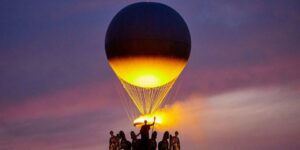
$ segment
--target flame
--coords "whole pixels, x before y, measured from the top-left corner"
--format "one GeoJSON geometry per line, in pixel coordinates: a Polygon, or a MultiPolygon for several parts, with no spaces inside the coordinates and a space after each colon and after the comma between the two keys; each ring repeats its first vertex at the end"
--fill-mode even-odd
{"type": "Polygon", "coordinates": [[[154,117],[155,119],[155,124],[161,125],[163,122],[161,116],[153,114],[146,114],[148,115],[143,115],[139,117],[134,120],[134,124],[135,126],[139,126],[143,125],[145,120],[147,120],[147,124],[151,124],[154,123],[154,117]]]}
{"type": "Polygon", "coordinates": [[[168,129],[177,128],[180,123],[182,120],[182,110],[179,105],[175,105],[170,108],[167,107],[163,109],[157,111],[151,114],[142,115],[137,118],[133,121],[133,124],[137,127],[139,127],[143,125],[145,120],[147,120],[147,124],[152,124],[154,121],[154,117],[156,118],[155,123],[155,129],[161,131],[168,129]]]}

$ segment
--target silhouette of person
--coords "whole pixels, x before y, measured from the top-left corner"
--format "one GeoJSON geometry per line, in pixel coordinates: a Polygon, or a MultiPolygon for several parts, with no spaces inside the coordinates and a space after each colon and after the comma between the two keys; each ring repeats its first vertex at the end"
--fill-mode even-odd
{"type": "Polygon", "coordinates": [[[180,141],[178,135],[179,134],[178,131],[175,131],[175,136],[172,137],[172,143],[170,140],[170,142],[172,146],[173,150],[180,150],[180,141]]]}
{"type": "Polygon", "coordinates": [[[120,150],[130,150],[131,148],[131,143],[127,140],[125,135],[123,131],[120,131],[119,134],[121,138],[120,146],[120,150]]]}
{"type": "Polygon", "coordinates": [[[115,136],[114,135],[113,131],[110,131],[110,134],[111,136],[109,140],[109,150],[118,150],[118,138],[115,136]]]}
{"type": "Polygon", "coordinates": [[[164,131],[166,132],[164,133],[162,141],[159,142],[158,146],[158,150],[169,150],[169,141],[168,143],[169,136],[169,132],[168,131],[164,131]]]}
{"type": "Polygon", "coordinates": [[[149,141],[149,133],[150,127],[154,125],[155,123],[156,118],[154,116],[154,122],[151,124],[147,124],[147,120],[144,120],[144,125],[141,127],[140,132],[138,135],[141,135],[141,144],[140,148],[143,150],[147,150],[149,141]]]}
{"type": "Polygon", "coordinates": [[[157,136],[157,132],[155,131],[154,131],[151,136],[150,142],[149,145],[148,150],[156,150],[157,144],[156,140],[157,136]]]}
{"type": "Polygon", "coordinates": [[[174,135],[173,137],[170,133],[169,140],[169,149],[172,150],[173,150],[173,144],[172,146],[173,139],[174,135]]]}
{"type": "Polygon", "coordinates": [[[116,135],[117,139],[117,144],[118,150],[120,149],[121,143],[120,145],[121,141],[121,137],[119,133],[116,135]]]}
{"type": "Polygon", "coordinates": [[[134,131],[131,131],[130,136],[131,134],[132,144],[131,142],[132,148],[132,150],[139,150],[139,144],[140,142],[138,138],[137,140],[137,136],[134,131]]]}
{"type": "Polygon", "coordinates": [[[149,131],[152,125],[153,126],[155,123],[155,119],[156,119],[154,116],[154,122],[151,124],[147,124],[147,120],[144,120],[144,125],[141,127],[140,132],[138,135],[141,135],[141,140],[145,140],[143,139],[148,140],[149,140],[149,131]]]}

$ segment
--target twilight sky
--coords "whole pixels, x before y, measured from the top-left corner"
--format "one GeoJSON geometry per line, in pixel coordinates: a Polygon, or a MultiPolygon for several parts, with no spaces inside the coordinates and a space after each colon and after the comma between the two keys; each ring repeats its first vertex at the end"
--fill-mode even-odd
{"type": "MultiPolygon", "coordinates": [[[[167,102],[168,108],[180,110],[179,126],[169,131],[178,130],[182,141],[183,150],[205,149],[210,150],[261,150],[280,150],[284,149],[293,150],[300,150],[300,68],[300,2],[296,0],[213,0],[162,0],[158,2],[169,5],[180,13],[188,24],[192,37],[192,48],[189,64],[178,81],[167,102]]],[[[121,102],[123,92],[117,79],[108,65],[104,49],[104,41],[105,33],[109,23],[115,14],[122,8],[137,1],[131,0],[69,0],[65,1],[55,0],[48,1],[32,0],[0,0],[0,7],[0,150],[107,150],[109,130],[118,131],[122,129],[127,133],[132,130],[139,131],[131,126],[121,102]]]]}

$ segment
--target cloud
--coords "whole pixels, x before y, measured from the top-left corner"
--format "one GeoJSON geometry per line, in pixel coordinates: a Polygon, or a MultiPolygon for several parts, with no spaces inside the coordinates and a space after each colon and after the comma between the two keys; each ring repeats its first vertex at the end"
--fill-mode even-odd
{"type": "MultiPolygon", "coordinates": [[[[270,86],[268,87],[258,87],[229,91],[222,94],[217,94],[205,97],[195,94],[184,100],[178,101],[170,105],[165,106],[164,112],[168,119],[170,124],[162,128],[156,127],[159,132],[158,141],[161,140],[163,132],[168,129],[173,135],[176,130],[179,131],[182,147],[189,150],[194,149],[198,149],[217,150],[221,149],[225,150],[240,149],[246,150],[261,149],[270,149],[274,150],[289,149],[299,149],[300,145],[298,141],[300,138],[300,130],[299,126],[300,120],[298,116],[300,113],[300,102],[299,100],[300,96],[299,87],[295,86],[270,86]]],[[[117,124],[125,125],[123,129],[127,134],[131,130],[139,131],[125,124],[129,124],[126,120],[120,120],[117,124]]],[[[111,127],[116,131],[121,130],[120,127],[111,127]]],[[[106,142],[99,145],[107,145],[106,141],[102,140],[106,142]]]]}
{"type": "Polygon", "coordinates": [[[239,149],[247,150],[254,149],[300,149],[300,144],[297,142],[300,138],[300,131],[299,126],[300,120],[298,116],[300,113],[299,106],[300,108],[300,93],[297,88],[277,87],[270,87],[266,88],[256,88],[233,91],[218,95],[211,96],[206,98],[202,97],[194,96],[182,102],[176,102],[173,106],[181,109],[181,121],[175,129],[181,133],[182,142],[184,149],[206,149],[213,150],[222,149],[226,150],[239,149]]]}
{"type": "MultiPolygon", "coordinates": [[[[175,130],[179,130],[182,146],[186,149],[202,149],[215,150],[222,149],[226,150],[239,149],[249,150],[252,149],[299,149],[300,130],[298,126],[300,122],[299,116],[300,98],[299,86],[274,86],[270,87],[260,87],[243,89],[216,94],[209,96],[202,96],[195,93],[188,98],[180,100],[166,106],[165,109],[171,113],[168,115],[178,115],[174,118],[175,123],[167,129],[173,134],[175,130]]],[[[9,111],[6,116],[11,116],[11,120],[2,121],[0,133],[1,144],[0,148],[4,149],[19,150],[28,148],[33,149],[55,149],[59,150],[78,149],[93,150],[99,148],[106,149],[109,129],[115,131],[124,130],[128,137],[130,130],[138,131],[138,129],[133,127],[120,107],[110,105],[110,102],[102,104],[97,97],[104,93],[97,96],[95,92],[100,89],[95,86],[87,86],[91,88],[84,88],[74,89],[69,92],[61,92],[65,94],[55,94],[49,98],[45,98],[46,101],[34,102],[30,106],[24,105],[18,107],[18,111],[9,111]],[[86,104],[77,105],[77,100],[84,98],[80,96],[86,97],[86,104]],[[64,107],[61,110],[55,103],[61,100],[64,107]],[[71,100],[75,100],[74,105],[69,105],[71,100]],[[37,105],[40,109],[35,109],[37,105]],[[90,95],[96,95],[94,98],[90,95]],[[29,108],[33,111],[27,111],[29,108]]],[[[161,140],[162,133],[165,130],[160,130],[158,140],[161,140]]],[[[111,96],[103,96],[108,98],[111,96]]]]}
{"type": "Polygon", "coordinates": [[[253,87],[280,85],[299,84],[299,77],[300,73],[299,69],[295,69],[300,65],[300,61],[293,59],[278,59],[278,60],[267,63],[252,65],[248,66],[226,67],[223,68],[215,67],[200,66],[196,68],[195,66],[188,66],[179,81],[182,86],[179,95],[187,95],[195,93],[202,93],[202,95],[212,95],[226,92],[231,91],[237,89],[253,87]],[[186,93],[181,93],[183,91],[186,93]]]}
{"type": "Polygon", "coordinates": [[[1,120],[7,122],[16,122],[25,120],[51,118],[60,118],[94,112],[98,112],[100,110],[105,111],[107,107],[118,106],[116,101],[112,101],[109,99],[115,99],[115,95],[112,89],[114,88],[114,84],[110,84],[102,82],[105,86],[100,85],[102,84],[97,83],[85,85],[81,85],[69,89],[65,89],[59,90],[55,92],[39,96],[34,96],[29,98],[25,100],[21,103],[17,103],[13,105],[9,105],[7,104],[1,107],[0,114],[1,120]]]}
{"type": "Polygon", "coordinates": [[[108,130],[118,130],[117,126],[120,127],[119,121],[125,118],[126,125],[130,125],[126,117],[122,116],[123,112],[121,105],[118,105],[119,101],[115,101],[117,96],[113,89],[115,85],[110,82],[108,83],[104,82],[85,85],[81,85],[68,89],[59,90],[53,93],[50,93],[40,96],[31,97],[21,103],[16,103],[13,105],[7,105],[1,107],[0,112],[0,149],[20,150],[25,149],[38,150],[42,149],[47,150],[51,150],[55,149],[60,150],[71,150],[79,149],[92,150],[101,148],[104,149],[108,146],[99,144],[107,141],[108,130]]]}

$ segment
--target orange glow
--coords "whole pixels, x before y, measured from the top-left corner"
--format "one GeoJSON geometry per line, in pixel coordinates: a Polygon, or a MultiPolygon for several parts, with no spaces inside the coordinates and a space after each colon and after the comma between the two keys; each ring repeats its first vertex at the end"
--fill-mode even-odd
{"type": "Polygon", "coordinates": [[[147,120],[147,124],[152,124],[154,121],[154,116],[156,117],[155,124],[157,124],[161,125],[162,123],[162,118],[159,117],[161,116],[156,116],[152,114],[152,115],[150,114],[148,115],[143,115],[139,117],[134,120],[134,125],[137,126],[141,126],[143,125],[145,120],[147,120]]]}
{"type": "Polygon", "coordinates": [[[155,125],[155,129],[161,131],[172,128],[175,128],[180,122],[182,116],[181,111],[181,109],[177,109],[180,107],[178,106],[173,106],[175,107],[162,109],[151,114],[143,115],[134,120],[134,122],[133,122],[136,127],[140,127],[144,124],[144,120],[147,120],[147,124],[152,124],[154,120],[154,117],[156,117],[155,125]]]}
{"type": "Polygon", "coordinates": [[[146,88],[151,88],[160,86],[164,85],[177,78],[184,68],[187,62],[183,60],[179,59],[172,58],[156,57],[127,57],[125,58],[118,58],[110,59],[109,62],[110,65],[118,77],[123,80],[135,86],[146,88]]]}
{"type": "MultiPolygon", "coordinates": [[[[203,117],[207,117],[210,113],[210,106],[206,105],[203,101],[202,97],[199,96],[195,97],[194,96],[184,101],[178,101],[171,105],[167,106],[160,110],[154,113],[149,115],[149,119],[147,124],[151,124],[155,115],[157,117],[155,125],[151,127],[151,130],[161,132],[169,131],[173,135],[175,131],[179,131],[179,136],[183,135],[187,137],[191,137],[192,141],[200,144],[204,144],[203,141],[207,137],[203,131],[208,123],[202,122],[203,117]],[[209,114],[203,114],[207,112],[209,114]]],[[[140,128],[144,123],[144,119],[136,119],[133,123],[141,122],[141,124],[135,127],[140,128]]],[[[144,118],[142,116],[138,118],[144,118]]]]}

